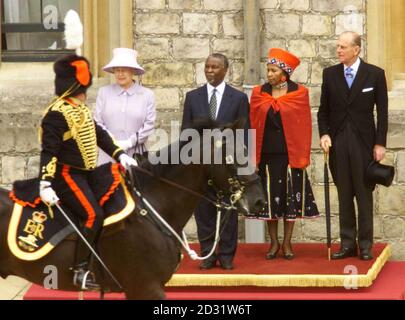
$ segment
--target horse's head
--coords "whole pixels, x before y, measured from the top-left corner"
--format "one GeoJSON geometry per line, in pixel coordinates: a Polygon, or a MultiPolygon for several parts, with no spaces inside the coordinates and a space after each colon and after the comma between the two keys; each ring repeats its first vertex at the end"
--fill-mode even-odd
{"type": "MultiPolygon", "coordinates": [[[[238,121],[231,125],[212,129],[203,133],[203,146],[204,164],[208,159],[207,152],[212,156],[210,158],[211,162],[208,167],[209,173],[209,183],[215,191],[218,199],[228,201],[241,213],[245,215],[262,211],[265,205],[265,197],[260,178],[255,172],[255,165],[253,162],[253,157],[245,145],[246,137],[245,138],[246,131],[242,129],[244,122],[238,121]],[[205,136],[211,133],[211,140],[205,136]]],[[[247,139],[251,140],[251,136],[247,139]]]]}

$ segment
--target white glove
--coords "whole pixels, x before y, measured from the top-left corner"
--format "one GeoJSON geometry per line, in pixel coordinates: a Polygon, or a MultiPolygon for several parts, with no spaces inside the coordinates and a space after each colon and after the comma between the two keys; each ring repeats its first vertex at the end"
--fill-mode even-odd
{"type": "Polygon", "coordinates": [[[136,166],[138,165],[137,161],[133,158],[124,153],[125,154],[121,154],[119,158],[119,162],[120,162],[122,166],[124,166],[125,169],[130,169],[131,166],[136,166]]]}
{"type": "Polygon", "coordinates": [[[124,140],[118,140],[117,142],[120,147],[125,151],[126,151],[131,148],[133,147],[131,140],[132,139],[128,139],[124,140]]]}
{"type": "Polygon", "coordinates": [[[51,184],[49,181],[40,181],[40,196],[42,201],[51,206],[56,204],[59,200],[59,199],[54,190],[52,189],[51,184]]]}

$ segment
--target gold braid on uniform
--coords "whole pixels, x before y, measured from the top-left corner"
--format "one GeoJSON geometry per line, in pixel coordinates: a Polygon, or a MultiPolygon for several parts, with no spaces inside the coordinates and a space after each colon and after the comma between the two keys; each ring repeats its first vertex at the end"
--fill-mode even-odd
{"type": "Polygon", "coordinates": [[[68,125],[69,129],[63,136],[64,141],[73,138],[76,142],[84,163],[85,169],[93,169],[97,166],[98,151],[95,125],[90,110],[86,105],[82,104],[74,106],[66,102],[54,104],[51,108],[52,111],[58,111],[62,113],[68,125]]]}
{"type": "MultiPolygon", "coordinates": [[[[80,87],[80,83],[76,82],[61,95],[62,96],[56,96],[52,101],[48,107],[44,110],[43,115],[44,117],[48,111],[56,106],[57,108],[64,104],[65,103],[64,98],[71,94],[73,92],[80,87]]],[[[43,131],[42,133],[42,129],[40,126],[38,133],[39,143],[42,144],[42,137],[43,131]]]]}
{"type": "Polygon", "coordinates": [[[45,166],[42,167],[42,174],[43,174],[41,179],[44,180],[48,177],[53,178],[55,178],[54,177],[56,170],[57,157],[52,157],[51,161],[45,166]]]}

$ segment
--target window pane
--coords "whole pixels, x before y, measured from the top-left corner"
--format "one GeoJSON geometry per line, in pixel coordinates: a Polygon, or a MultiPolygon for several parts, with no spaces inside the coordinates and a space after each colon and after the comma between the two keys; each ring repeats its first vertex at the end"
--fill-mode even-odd
{"type": "Polygon", "coordinates": [[[79,12],[80,6],[80,0],[4,0],[4,16],[5,22],[11,25],[17,23],[37,23],[45,28],[43,32],[30,32],[32,29],[24,30],[16,30],[5,33],[6,46],[2,49],[9,50],[52,50],[63,49],[65,45],[63,31],[61,24],[68,10],[73,9],[79,12]],[[58,31],[58,23],[60,30],[58,31]]]}
{"type": "Polygon", "coordinates": [[[4,0],[4,11],[5,23],[23,23],[34,22],[41,23],[41,11],[40,0],[4,0]]]}
{"type": "Polygon", "coordinates": [[[53,12],[53,8],[57,8],[57,12],[58,22],[63,22],[65,16],[68,10],[72,9],[78,12],[79,14],[80,4],[80,0],[44,0],[42,1],[43,5],[43,11],[42,9],[43,15],[44,20],[45,22],[47,16],[49,16],[49,12],[53,12]]]}
{"type": "Polygon", "coordinates": [[[64,49],[64,37],[63,33],[55,32],[49,32],[45,33],[12,33],[6,34],[7,50],[26,50],[30,51],[37,50],[51,50],[64,49]]]}

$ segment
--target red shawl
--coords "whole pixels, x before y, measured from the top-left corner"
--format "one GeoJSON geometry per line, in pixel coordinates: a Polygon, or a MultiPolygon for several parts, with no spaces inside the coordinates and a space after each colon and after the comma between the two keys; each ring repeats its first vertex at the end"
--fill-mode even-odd
{"type": "Polygon", "coordinates": [[[281,118],[286,142],[289,161],[289,165],[293,168],[306,168],[310,162],[310,156],[312,129],[311,113],[310,109],[308,91],[305,87],[299,85],[298,90],[289,93],[276,99],[266,92],[261,92],[261,86],[257,86],[253,90],[250,103],[250,119],[252,129],[256,129],[256,163],[259,164],[260,162],[262,146],[265,125],[269,108],[273,108],[275,112],[280,111],[281,118]]]}

